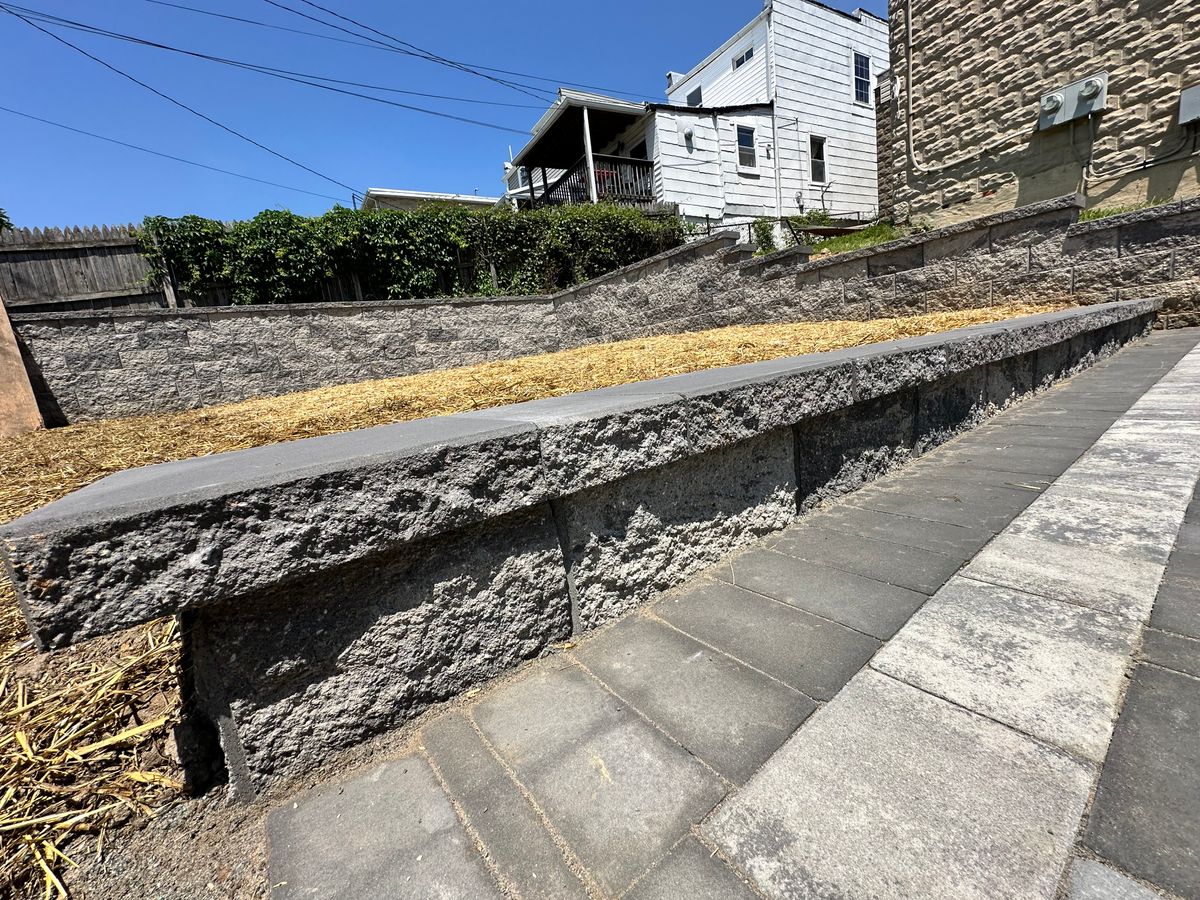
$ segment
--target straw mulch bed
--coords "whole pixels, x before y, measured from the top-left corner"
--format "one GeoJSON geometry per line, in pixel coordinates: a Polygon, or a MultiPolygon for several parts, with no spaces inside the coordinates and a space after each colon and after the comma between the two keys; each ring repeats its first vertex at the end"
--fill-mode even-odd
{"type": "MultiPolygon", "coordinates": [[[[348,385],[200,410],[66,427],[0,441],[0,521],[8,521],[111,473],[136,466],[569,393],[672,374],[873,343],[1056,309],[1057,305],[1016,305],[866,322],[835,322],[734,327],[681,335],[648,338],[400,378],[348,385]]],[[[173,761],[170,730],[178,715],[177,675],[179,640],[173,623],[165,621],[45,656],[35,653],[24,631],[11,587],[0,579],[0,885],[0,895],[34,889],[48,897],[67,895],[59,874],[81,854],[102,850],[108,831],[133,817],[146,816],[180,795],[180,776],[173,761]],[[80,835],[92,836],[93,842],[71,841],[80,835]]]]}

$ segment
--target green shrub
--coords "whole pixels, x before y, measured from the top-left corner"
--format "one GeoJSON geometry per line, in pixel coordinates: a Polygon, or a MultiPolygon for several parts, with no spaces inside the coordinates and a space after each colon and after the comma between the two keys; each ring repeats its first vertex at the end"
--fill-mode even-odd
{"type": "Polygon", "coordinates": [[[903,237],[906,233],[905,230],[889,222],[879,222],[847,234],[818,240],[813,245],[814,256],[832,255],[870,247],[903,237]]]}
{"type": "Polygon", "coordinates": [[[567,287],[682,244],[686,233],[678,218],[653,218],[635,210],[606,205],[557,207],[518,212],[507,209],[481,211],[431,203],[414,211],[334,209],[320,217],[303,217],[287,211],[265,211],[249,220],[228,225],[195,216],[146,218],[139,236],[141,250],[150,259],[153,280],[171,273],[181,291],[195,292],[224,287],[238,304],[307,302],[321,298],[322,287],[334,279],[355,278],[365,298],[379,300],[494,293],[507,294],[543,293],[567,287]]]}
{"type": "Polygon", "coordinates": [[[763,255],[773,252],[777,249],[774,232],[775,220],[766,217],[757,219],[751,224],[758,255],[763,255]]]}
{"type": "Polygon", "coordinates": [[[1151,198],[1146,201],[1108,207],[1094,207],[1084,210],[1080,216],[1079,221],[1084,222],[1097,220],[1121,214],[1156,207],[1171,201],[1167,198],[1151,198]]]}

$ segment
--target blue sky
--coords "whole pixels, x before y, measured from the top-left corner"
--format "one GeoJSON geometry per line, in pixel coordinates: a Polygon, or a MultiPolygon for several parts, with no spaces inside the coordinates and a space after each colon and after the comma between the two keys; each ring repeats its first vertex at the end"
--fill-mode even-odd
{"type": "MultiPolygon", "coordinates": [[[[314,170],[356,190],[384,187],[497,194],[508,148],[519,149],[547,102],[461,71],[403,54],[257,27],[142,0],[0,0],[11,5],[201,53],[291,71],[433,94],[537,107],[519,108],[388,94],[379,96],[508,128],[517,133],[446,120],[153,48],[41,23],[46,28],[131,75],[314,170]]],[[[687,6],[642,0],[610,0],[599,6],[559,0],[540,0],[503,4],[488,0],[430,3],[377,0],[313,0],[322,6],[443,57],[552,79],[513,79],[550,90],[564,80],[661,100],[667,69],[686,71],[758,12],[761,0],[698,0],[687,6]]],[[[288,208],[307,215],[328,209],[336,200],[259,184],[161,159],[0,111],[0,205],[19,226],[137,223],[146,215],[195,213],[225,219],[247,217],[264,208],[288,208]]],[[[7,76],[0,106],[191,160],[350,202],[350,191],[251,146],[123,78],[0,10],[0,54],[7,76]]],[[[352,40],[347,35],[308,21],[263,0],[169,0],[174,3],[352,40]]],[[[833,1],[832,5],[884,14],[886,0],[833,1]]],[[[329,18],[301,0],[278,0],[288,6],[329,18]]]]}

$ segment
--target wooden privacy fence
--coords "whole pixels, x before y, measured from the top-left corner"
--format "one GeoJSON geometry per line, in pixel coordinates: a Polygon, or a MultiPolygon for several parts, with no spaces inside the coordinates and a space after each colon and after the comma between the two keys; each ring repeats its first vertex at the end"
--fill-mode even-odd
{"type": "Polygon", "coordinates": [[[11,312],[43,312],[119,308],[158,308],[175,305],[164,286],[149,283],[150,267],[137,248],[136,226],[131,225],[64,228],[0,230],[0,292],[11,312]]]}

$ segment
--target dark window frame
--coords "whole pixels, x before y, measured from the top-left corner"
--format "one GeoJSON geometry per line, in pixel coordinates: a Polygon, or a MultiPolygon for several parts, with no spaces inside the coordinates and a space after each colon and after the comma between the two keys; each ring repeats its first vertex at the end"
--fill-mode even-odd
{"type": "Polygon", "coordinates": [[[810,155],[810,179],[812,183],[823,184],[828,182],[827,149],[827,140],[824,136],[810,135],[809,147],[810,155]]]}
{"type": "Polygon", "coordinates": [[[692,107],[699,107],[703,105],[703,101],[702,86],[699,86],[687,95],[686,102],[687,106],[692,107]]]}
{"type": "Polygon", "coordinates": [[[737,71],[753,58],[754,54],[754,48],[752,44],[744,50],[741,54],[733,58],[732,65],[732,70],[737,71]]]}

